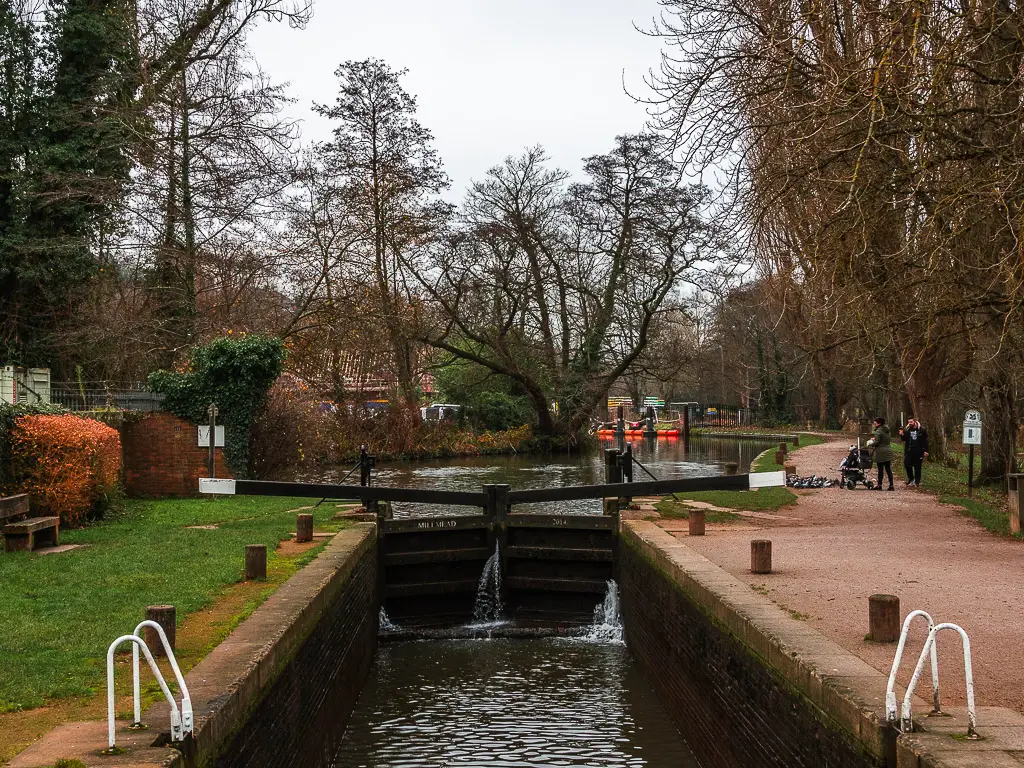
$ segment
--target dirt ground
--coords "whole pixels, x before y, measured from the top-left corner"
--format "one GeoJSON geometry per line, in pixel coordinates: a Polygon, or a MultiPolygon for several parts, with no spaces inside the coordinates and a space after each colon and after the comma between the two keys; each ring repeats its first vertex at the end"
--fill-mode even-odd
{"type": "MultiPolygon", "coordinates": [[[[1024,712],[1024,667],[1019,659],[1024,640],[1024,542],[996,537],[952,506],[941,504],[925,490],[906,489],[897,475],[897,491],[844,490],[839,488],[799,491],[798,503],[780,508],[778,521],[745,517],[735,524],[710,526],[705,537],[688,537],[684,521],[659,521],[689,545],[887,675],[895,652],[895,645],[866,642],[869,594],[889,593],[900,597],[902,616],[917,608],[928,611],[936,622],[956,622],[968,632],[973,656],[975,693],[978,706],[1005,706],[1024,712]],[[773,574],[750,574],[750,539],[767,538],[773,542],[773,574]]],[[[964,703],[964,670],[959,638],[951,631],[939,635],[940,686],[944,705],[964,703]]],[[[802,448],[791,455],[802,477],[813,473],[832,477],[848,446],[845,440],[802,448]]],[[[898,678],[906,683],[925,638],[925,621],[916,620],[898,678]]],[[[926,672],[918,694],[930,699],[930,683],[926,672]]]]}

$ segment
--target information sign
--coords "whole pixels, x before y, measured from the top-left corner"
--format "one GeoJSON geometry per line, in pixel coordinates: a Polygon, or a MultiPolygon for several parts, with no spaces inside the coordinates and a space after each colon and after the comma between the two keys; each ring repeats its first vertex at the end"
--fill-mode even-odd
{"type": "MultiPolygon", "coordinates": [[[[202,425],[198,427],[198,446],[205,448],[209,446],[209,439],[210,429],[208,425],[202,425]]],[[[215,443],[215,447],[224,447],[225,443],[225,434],[223,425],[216,425],[214,437],[215,443]]]]}
{"type": "Polygon", "coordinates": [[[981,437],[982,429],[980,424],[970,424],[965,421],[963,432],[963,439],[962,441],[964,445],[981,445],[981,437]]]}

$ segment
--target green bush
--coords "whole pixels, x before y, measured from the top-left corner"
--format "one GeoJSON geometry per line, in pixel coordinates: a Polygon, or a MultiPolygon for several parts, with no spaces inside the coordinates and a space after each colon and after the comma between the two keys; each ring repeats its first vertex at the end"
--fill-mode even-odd
{"type": "Polygon", "coordinates": [[[150,374],[148,383],[151,390],[165,395],[164,407],[175,415],[198,424],[208,423],[207,408],[214,403],[218,409],[218,423],[225,426],[225,457],[233,474],[239,478],[248,476],[250,434],[252,423],[265,401],[270,388],[281,373],[286,353],[282,341],[278,338],[261,335],[225,336],[193,348],[185,372],[156,371],[150,374]]]}
{"type": "Polygon", "coordinates": [[[474,426],[491,431],[503,431],[524,425],[531,421],[532,411],[523,397],[496,391],[478,392],[470,398],[467,407],[466,417],[474,426]]]}

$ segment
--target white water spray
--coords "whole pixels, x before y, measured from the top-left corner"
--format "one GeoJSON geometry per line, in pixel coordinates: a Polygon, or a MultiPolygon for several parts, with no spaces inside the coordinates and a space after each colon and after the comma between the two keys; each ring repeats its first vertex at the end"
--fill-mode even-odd
{"type": "Polygon", "coordinates": [[[388,616],[383,606],[381,606],[379,614],[379,631],[396,631],[400,629],[400,627],[392,622],[388,616]]]}
{"type": "Polygon", "coordinates": [[[500,621],[503,608],[501,597],[501,589],[502,581],[500,551],[496,543],[495,551],[485,563],[478,585],[473,612],[473,624],[484,624],[500,621]]]}
{"type": "Polygon", "coordinates": [[[602,603],[595,607],[593,622],[581,638],[588,642],[616,644],[624,644],[623,628],[620,614],[618,588],[615,580],[608,580],[605,598],[602,603]]]}

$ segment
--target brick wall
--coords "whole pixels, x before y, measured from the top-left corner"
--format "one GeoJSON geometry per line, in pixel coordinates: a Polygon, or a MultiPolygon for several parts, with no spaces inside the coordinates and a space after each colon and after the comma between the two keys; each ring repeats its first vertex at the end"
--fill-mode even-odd
{"type": "Polygon", "coordinates": [[[343,736],[345,726],[368,674],[376,650],[378,626],[376,584],[376,546],[367,549],[353,570],[351,580],[342,592],[327,605],[317,625],[282,672],[217,762],[217,768],[308,768],[330,764],[343,736]]]}
{"type": "MultiPolygon", "coordinates": [[[[208,449],[197,446],[197,426],[168,413],[157,412],[137,420],[123,420],[120,426],[122,444],[124,485],[127,495],[134,497],[195,496],[198,492],[198,478],[208,476],[208,449]]],[[[223,458],[223,449],[216,448],[216,473],[218,477],[232,477],[223,458]]]]}
{"type": "Polygon", "coordinates": [[[710,618],[682,590],[631,546],[620,546],[621,597],[627,642],[699,760],[708,768],[734,768],[741,766],[792,768],[856,768],[880,765],[879,761],[812,704],[730,632],[710,618]]]}

